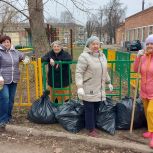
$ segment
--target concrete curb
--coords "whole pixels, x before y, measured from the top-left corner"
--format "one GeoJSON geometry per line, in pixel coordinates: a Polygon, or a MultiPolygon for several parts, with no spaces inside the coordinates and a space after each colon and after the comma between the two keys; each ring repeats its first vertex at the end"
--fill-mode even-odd
{"type": "Polygon", "coordinates": [[[26,135],[41,136],[56,137],[67,138],[73,140],[80,140],[88,142],[88,143],[97,144],[102,147],[106,146],[110,146],[123,149],[130,149],[136,151],[138,151],[144,153],[153,153],[153,149],[150,149],[147,145],[139,144],[132,142],[126,142],[118,140],[113,140],[102,138],[95,138],[87,136],[81,135],[76,134],[68,133],[53,131],[49,131],[39,130],[32,128],[25,127],[13,125],[7,125],[6,127],[6,131],[10,132],[14,132],[22,135],[26,135]]]}

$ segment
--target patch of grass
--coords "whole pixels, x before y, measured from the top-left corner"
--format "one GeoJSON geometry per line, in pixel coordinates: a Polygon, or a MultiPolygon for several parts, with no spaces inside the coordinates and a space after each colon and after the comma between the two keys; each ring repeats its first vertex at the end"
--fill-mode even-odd
{"type": "Polygon", "coordinates": [[[82,46],[77,46],[73,48],[73,60],[78,60],[79,55],[83,52],[84,47],[82,46]]]}

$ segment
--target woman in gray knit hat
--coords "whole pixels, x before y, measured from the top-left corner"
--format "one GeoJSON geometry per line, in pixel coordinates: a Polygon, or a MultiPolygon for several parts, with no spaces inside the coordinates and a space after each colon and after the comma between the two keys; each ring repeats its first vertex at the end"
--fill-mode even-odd
{"type": "Polygon", "coordinates": [[[79,99],[83,100],[85,111],[85,125],[87,130],[89,130],[89,136],[96,137],[98,136],[96,130],[95,131],[96,121],[96,113],[99,107],[99,102],[107,100],[106,99],[105,88],[105,84],[107,84],[111,92],[113,89],[107,68],[107,60],[104,54],[100,51],[99,52],[100,43],[99,38],[95,36],[91,36],[86,42],[86,45],[83,52],[80,56],[76,67],[76,72],[75,77],[76,85],[78,89],[78,91],[77,91],[79,99]]]}

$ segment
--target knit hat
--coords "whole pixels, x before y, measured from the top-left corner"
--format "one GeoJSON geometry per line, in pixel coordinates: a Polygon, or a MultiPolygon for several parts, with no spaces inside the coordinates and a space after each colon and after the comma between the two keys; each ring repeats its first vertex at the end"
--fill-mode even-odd
{"type": "Polygon", "coordinates": [[[89,46],[92,42],[96,40],[100,43],[100,41],[98,37],[96,36],[91,36],[91,37],[87,39],[85,46],[88,47],[89,47],[89,46]]]}
{"type": "Polygon", "coordinates": [[[145,44],[152,43],[153,43],[153,34],[152,34],[148,36],[145,41],[145,44]]]}

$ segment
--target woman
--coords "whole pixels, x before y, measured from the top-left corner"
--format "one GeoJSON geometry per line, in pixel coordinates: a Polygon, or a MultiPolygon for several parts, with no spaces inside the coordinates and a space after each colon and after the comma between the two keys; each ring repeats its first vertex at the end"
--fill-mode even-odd
{"type": "Polygon", "coordinates": [[[152,148],[153,148],[153,34],[147,37],[145,41],[146,46],[145,50],[140,50],[137,55],[136,59],[134,63],[134,71],[137,73],[140,66],[141,82],[141,86],[140,95],[142,99],[144,108],[144,110],[146,117],[148,127],[148,131],[144,133],[143,132],[143,137],[151,139],[150,142],[149,146],[152,148]]]}
{"type": "MultiPolygon", "coordinates": [[[[1,87],[0,92],[0,130],[5,130],[5,125],[9,122],[12,117],[12,112],[14,101],[14,99],[16,91],[17,83],[20,77],[19,72],[19,62],[23,60],[24,58],[24,57],[23,53],[20,52],[11,47],[11,38],[8,36],[1,36],[0,41],[0,79],[1,77],[0,83],[1,87]]],[[[26,61],[23,62],[26,64],[26,61]]]]}
{"type": "MultiPolygon", "coordinates": [[[[60,65],[61,64],[55,64],[55,61],[71,61],[72,59],[68,52],[67,52],[62,49],[62,45],[60,41],[54,41],[52,44],[52,48],[54,48],[42,57],[42,62],[49,62],[48,67],[48,84],[50,89],[51,101],[59,103],[58,102],[68,101],[69,100],[69,96],[63,96],[65,97],[59,96],[53,96],[53,88],[64,88],[68,87],[71,83],[71,77],[70,68],[68,64],[64,64],[60,65]]],[[[70,94],[70,91],[68,90],[55,90],[54,93],[57,94],[70,94]]]]}
{"type": "Polygon", "coordinates": [[[79,99],[82,99],[84,104],[85,110],[85,125],[87,130],[89,130],[89,136],[96,137],[97,137],[97,134],[95,129],[96,121],[96,113],[98,109],[99,105],[99,102],[107,100],[106,99],[105,88],[105,84],[108,84],[111,92],[113,90],[113,86],[111,85],[111,81],[108,73],[107,66],[107,61],[105,56],[102,52],[98,50],[100,46],[100,42],[98,37],[94,36],[91,36],[87,41],[83,52],[80,56],[77,64],[75,78],[78,91],[77,91],[79,99]]]}

